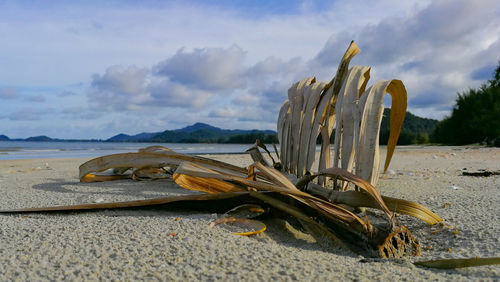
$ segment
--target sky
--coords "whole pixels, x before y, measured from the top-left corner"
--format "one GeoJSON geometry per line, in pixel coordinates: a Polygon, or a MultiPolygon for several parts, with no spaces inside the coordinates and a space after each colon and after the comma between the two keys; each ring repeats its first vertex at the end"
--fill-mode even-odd
{"type": "Polygon", "coordinates": [[[371,66],[370,85],[381,79],[402,79],[408,93],[408,110],[420,116],[441,119],[450,114],[458,92],[477,87],[492,77],[500,58],[500,3],[496,0],[462,0],[298,1],[233,1],[227,0],[195,1],[0,1],[0,133],[13,138],[46,135],[55,138],[106,139],[119,133],[159,132],[202,122],[226,129],[276,129],[277,115],[291,85],[302,78],[314,76],[319,80],[329,81],[334,75],[341,57],[352,39],[362,50],[350,64],[371,66]]]}

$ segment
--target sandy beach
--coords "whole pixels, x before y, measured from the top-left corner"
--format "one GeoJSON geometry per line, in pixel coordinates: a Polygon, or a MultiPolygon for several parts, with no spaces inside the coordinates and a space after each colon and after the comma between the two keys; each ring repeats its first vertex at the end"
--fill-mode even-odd
{"type": "MultiPolygon", "coordinates": [[[[500,281],[500,266],[487,266],[449,270],[426,269],[414,266],[413,261],[442,258],[489,257],[500,256],[500,176],[480,177],[461,176],[461,170],[475,171],[480,169],[500,170],[500,148],[460,147],[431,147],[403,146],[397,148],[388,172],[382,175],[377,187],[382,195],[408,199],[425,205],[444,219],[452,228],[432,226],[407,216],[400,216],[398,220],[412,231],[423,247],[421,256],[395,260],[379,260],[367,259],[350,251],[334,246],[326,247],[316,243],[312,237],[294,229],[280,220],[270,219],[264,221],[268,228],[267,232],[251,237],[236,236],[220,228],[211,228],[208,223],[218,215],[193,211],[159,210],[108,210],[92,212],[45,214],[0,215],[0,280],[117,280],[121,281],[138,280],[168,281],[175,280],[297,280],[301,281],[324,280],[413,280],[500,281]]],[[[136,200],[193,193],[179,187],[170,179],[154,181],[138,181],[124,180],[100,183],[79,183],[78,178],[78,166],[89,159],[0,160],[0,209],[8,209],[114,201],[136,200]]],[[[208,157],[242,166],[252,163],[249,155],[212,155],[208,157]]]]}

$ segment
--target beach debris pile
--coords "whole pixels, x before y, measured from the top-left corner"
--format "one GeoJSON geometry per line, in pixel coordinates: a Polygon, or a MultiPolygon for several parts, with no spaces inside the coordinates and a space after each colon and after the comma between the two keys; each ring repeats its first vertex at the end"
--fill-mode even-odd
{"type": "Polygon", "coordinates": [[[94,203],[78,205],[25,209],[17,211],[33,212],[89,210],[149,206],[161,206],[169,204],[198,207],[219,212],[227,210],[231,207],[247,204],[258,205],[251,208],[238,208],[211,223],[213,226],[230,225],[235,229],[231,232],[241,235],[253,235],[264,231],[266,226],[245,214],[269,214],[261,211],[267,209],[275,210],[272,214],[292,221],[315,238],[328,238],[333,242],[339,242],[353,250],[368,257],[397,258],[406,255],[419,255],[420,246],[409,230],[403,226],[398,225],[394,212],[414,216],[430,224],[435,224],[443,220],[423,206],[409,201],[381,196],[369,182],[341,168],[328,168],[314,174],[309,173],[300,178],[292,178],[272,167],[256,162],[244,168],[207,158],[182,154],[157,146],[152,146],[135,153],[128,153],[109,155],[93,159],[80,166],[80,178],[81,182],[114,180],[134,177],[137,171],[154,168],[172,172],[172,178],[180,187],[205,193],[124,202],[104,203],[94,203]],[[316,177],[327,177],[355,185],[360,191],[336,191],[332,189],[326,189],[313,182],[316,177]],[[355,207],[367,207],[382,212],[372,217],[372,213],[356,214],[355,207]]]}

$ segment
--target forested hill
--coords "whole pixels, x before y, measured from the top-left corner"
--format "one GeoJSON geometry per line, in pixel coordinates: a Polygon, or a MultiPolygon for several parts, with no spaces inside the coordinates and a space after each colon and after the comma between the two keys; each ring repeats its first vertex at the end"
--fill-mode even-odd
{"type": "Polygon", "coordinates": [[[163,132],[155,133],[143,133],[131,136],[124,134],[119,134],[110,138],[105,141],[116,142],[153,142],[176,143],[251,143],[255,142],[255,139],[260,139],[265,142],[270,143],[278,143],[276,136],[276,132],[271,130],[235,130],[223,129],[202,123],[197,123],[180,129],[172,130],[167,130],[163,132]]]}
{"type": "MultiPolygon", "coordinates": [[[[223,129],[202,123],[196,123],[196,124],[175,130],[169,130],[159,133],[143,133],[131,136],[123,134],[117,135],[107,140],[113,142],[155,142],[178,143],[234,143],[247,144],[254,143],[257,138],[267,144],[274,143],[278,144],[276,132],[271,130],[233,130],[223,129]]],[[[419,117],[407,112],[401,133],[398,142],[400,145],[429,143],[429,138],[436,126],[438,122],[437,120],[419,117]]],[[[380,144],[387,144],[387,140],[389,135],[389,123],[390,109],[385,109],[381,125],[380,144]]]]}
{"type": "MultiPolygon", "coordinates": [[[[432,119],[419,117],[407,111],[404,121],[400,136],[398,140],[398,145],[421,144],[430,143],[430,137],[435,129],[439,121],[432,119]]],[[[379,143],[386,146],[389,135],[389,131],[390,125],[389,126],[390,109],[385,107],[381,126],[379,143]]]]}

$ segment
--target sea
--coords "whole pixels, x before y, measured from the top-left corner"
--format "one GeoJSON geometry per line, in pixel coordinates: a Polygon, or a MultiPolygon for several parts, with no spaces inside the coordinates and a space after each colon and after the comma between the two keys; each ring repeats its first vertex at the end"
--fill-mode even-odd
{"type": "MultiPolygon", "coordinates": [[[[0,160],[33,159],[60,158],[91,158],[111,154],[132,152],[136,152],[141,148],[156,145],[164,146],[180,153],[191,154],[229,154],[244,153],[253,144],[202,144],[198,143],[194,144],[186,143],[133,143],[103,142],[41,142],[19,141],[0,141],[0,160]]],[[[273,152],[272,144],[268,149],[273,152]]]]}

